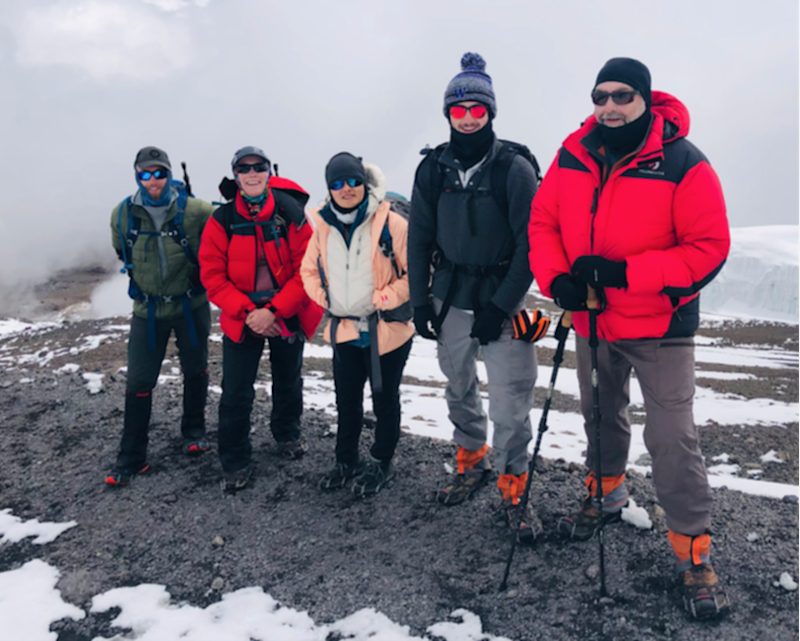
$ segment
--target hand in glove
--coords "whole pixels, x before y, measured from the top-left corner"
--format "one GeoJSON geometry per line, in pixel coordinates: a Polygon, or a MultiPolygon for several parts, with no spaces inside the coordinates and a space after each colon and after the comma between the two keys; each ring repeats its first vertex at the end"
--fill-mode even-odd
{"type": "Polygon", "coordinates": [[[570,311],[585,311],[588,291],[586,285],[581,282],[575,277],[565,274],[561,274],[555,278],[550,287],[552,297],[554,301],[560,308],[570,311]]]}
{"type": "Polygon", "coordinates": [[[414,323],[417,333],[422,337],[427,339],[436,340],[437,338],[435,330],[436,315],[431,304],[427,304],[414,308],[414,323]]]}
{"type": "Polygon", "coordinates": [[[571,273],[584,283],[595,289],[607,287],[616,288],[623,288],[628,286],[626,275],[627,263],[623,261],[617,262],[598,256],[588,255],[577,258],[572,266],[571,273]]]}
{"type": "Polygon", "coordinates": [[[550,319],[542,315],[541,311],[535,310],[530,317],[526,309],[522,309],[517,315],[512,318],[514,330],[514,338],[523,341],[533,343],[537,341],[545,335],[550,324],[550,319]]]}
{"type": "Polygon", "coordinates": [[[470,337],[478,339],[481,345],[486,345],[490,342],[495,341],[499,338],[502,332],[504,322],[508,316],[505,312],[495,305],[490,302],[486,308],[476,313],[470,337]]]}

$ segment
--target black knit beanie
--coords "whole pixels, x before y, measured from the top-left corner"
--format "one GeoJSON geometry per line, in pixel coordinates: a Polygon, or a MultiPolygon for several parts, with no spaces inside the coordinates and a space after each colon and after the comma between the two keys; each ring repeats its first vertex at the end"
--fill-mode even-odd
{"type": "Polygon", "coordinates": [[[362,183],[366,183],[366,174],[362,160],[350,153],[346,152],[340,152],[332,157],[326,167],[325,172],[326,183],[328,187],[337,180],[349,178],[356,178],[362,183]]]}
{"type": "Polygon", "coordinates": [[[649,109],[651,105],[651,76],[647,67],[639,61],[631,58],[627,58],[619,57],[610,59],[599,72],[595,83],[595,87],[603,82],[610,81],[615,81],[624,83],[639,91],[643,97],[649,109]]]}

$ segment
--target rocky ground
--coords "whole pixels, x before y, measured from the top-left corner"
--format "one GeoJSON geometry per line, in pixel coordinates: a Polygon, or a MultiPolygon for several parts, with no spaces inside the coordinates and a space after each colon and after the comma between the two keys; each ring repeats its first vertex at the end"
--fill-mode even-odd
{"type": "MultiPolygon", "coordinates": [[[[37,557],[59,569],[62,598],[88,611],[91,597],[112,588],[143,583],[164,584],[175,599],[204,607],[229,591],[256,584],[287,606],[308,612],[317,623],[336,620],[366,606],[375,608],[418,634],[459,607],[480,615],[486,632],[516,640],[712,640],[794,639],[798,638],[798,594],[774,585],[783,571],[798,577],[798,507],[795,498],[769,499],[723,489],[714,490],[714,561],[734,606],[729,616],[720,622],[700,624],[689,621],[680,604],[663,518],[649,478],[631,475],[633,498],[653,516],[654,530],[639,530],[626,523],[609,526],[604,539],[610,602],[598,601],[598,542],[564,543],[552,531],[557,517],[574,509],[582,496],[584,468],[561,461],[540,461],[532,493],[547,532],[534,548],[518,548],[507,591],[498,591],[511,540],[507,530],[492,525],[497,491],[488,486],[463,506],[446,508],[433,501],[433,491],[447,481],[446,463],[455,466],[455,450],[449,443],[403,434],[398,449],[396,481],[376,498],[358,499],[348,492],[320,493],[316,482],[333,460],[332,416],[316,410],[306,411],[302,425],[311,449],[304,459],[292,463],[278,458],[268,427],[270,398],[261,392],[253,414],[255,475],[250,487],[234,496],[220,492],[220,469],[214,450],[194,460],[180,454],[180,382],[168,381],[156,390],[149,457],[153,469],[122,490],[108,489],[102,482],[115,457],[122,421],[125,354],[124,329],[106,330],[109,321],[81,321],[29,336],[0,340],[0,506],[25,519],[79,522],[50,545],[36,546],[27,541],[0,545],[0,573],[37,557]],[[84,372],[104,373],[103,392],[88,393],[84,372]],[[96,348],[81,351],[88,336],[107,335],[96,348]],[[55,372],[67,362],[80,364],[79,372],[55,372]]],[[[710,426],[700,430],[704,455],[729,454],[743,469],[757,464],[767,481],[798,483],[798,431],[796,423],[772,427],[710,426]],[[759,456],[773,448],[786,463],[761,463],[759,456]]],[[[797,326],[731,323],[706,330],[737,344],[777,344],[797,350],[797,326]]],[[[798,398],[797,369],[772,370],[760,389],[748,392],[747,381],[713,381],[733,393],[786,400],[798,398]]],[[[59,641],[84,641],[121,632],[109,627],[110,613],[54,623],[59,641]]],[[[215,444],[218,395],[211,393],[207,410],[210,439],[215,444]]],[[[220,383],[220,344],[211,342],[211,383],[220,383]]],[[[576,409],[576,398],[557,394],[553,407],[576,409]]],[[[164,373],[178,363],[171,347],[164,373]]],[[[307,368],[319,371],[327,364],[309,360],[307,368]]],[[[539,360],[547,363],[553,354],[542,348],[539,360]]],[[[362,445],[365,454],[372,437],[367,429],[362,445]]],[[[269,379],[266,358],[259,378],[269,379]]]]}

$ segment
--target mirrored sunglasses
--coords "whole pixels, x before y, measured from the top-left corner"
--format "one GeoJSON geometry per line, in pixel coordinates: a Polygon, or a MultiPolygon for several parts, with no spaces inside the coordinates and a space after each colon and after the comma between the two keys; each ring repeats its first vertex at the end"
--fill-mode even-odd
{"type": "Polygon", "coordinates": [[[258,163],[256,164],[239,164],[235,166],[235,170],[237,174],[246,174],[252,171],[259,173],[268,172],[268,163],[258,163]]]}
{"type": "Polygon", "coordinates": [[[154,171],[141,171],[137,172],[138,178],[142,181],[147,181],[152,178],[159,179],[164,179],[168,177],[169,171],[166,169],[158,169],[154,171]]]}
{"type": "Polygon", "coordinates": [[[333,182],[329,185],[331,190],[336,191],[341,190],[346,183],[349,187],[354,188],[363,184],[361,181],[355,178],[348,178],[346,179],[340,179],[333,182]]]}
{"type": "Polygon", "coordinates": [[[461,119],[465,117],[467,112],[470,112],[473,118],[479,119],[485,116],[488,110],[486,106],[479,104],[468,107],[461,105],[454,105],[449,108],[450,115],[455,119],[461,119]]]}
{"type": "Polygon", "coordinates": [[[610,97],[616,105],[626,105],[632,103],[636,95],[640,93],[638,90],[619,90],[612,92],[607,92],[596,90],[592,92],[591,97],[594,104],[598,106],[604,106],[610,97]]]}

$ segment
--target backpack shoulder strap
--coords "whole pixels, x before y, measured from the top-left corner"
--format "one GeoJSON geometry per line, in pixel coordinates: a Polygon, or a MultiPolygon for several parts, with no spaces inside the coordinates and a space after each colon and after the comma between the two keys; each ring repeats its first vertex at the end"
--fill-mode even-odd
{"type": "Polygon", "coordinates": [[[222,226],[226,233],[228,241],[229,243],[233,234],[233,227],[232,229],[235,213],[235,201],[230,201],[221,205],[213,214],[214,219],[222,226]]]}
{"type": "Polygon", "coordinates": [[[393,241],[389,227],[389,217],[392,212],[387,213],[387,217],[382,228],[379,240],[379,246],[383,255],[389,258],[391,262],[396,275],[397,279],[401,279],[405,275],[406,271],[399,268],[393,248],[393,241]]]}
{"type": "Polygon", "coordinates": [[[423,196],[430,205],[435,207],[443,188],[444,177],[439,166],[439,159],[448,143],[443,143],[434,148],[427,147],[420,152],[425,157],[419,165],[416,172],[415,181],[419,181],[426,186],[426,189],[422,190],[423,196]]]}
{"type": "Polygon", "coordinates": [[[183,223],[188,198],[188,194],[183,183],[174,183],[178,190],[178,197],[176,205],[177,211],[175,215],[170,221],[169,225],[170,235],[173,239],[182,249],[190,262],[195,266],[199,265],[198,261],[190,247],[183,223]]]}
{"type": "Polygon", "coordinates": [[[522,144],[505,140],[500,140],[502,147],[493,163],[491,171],[491,186],[492,192],[498,204],[502,210],[508,212],[509,204],[507,188],[508,174],[515,157],[519,155],[531,164],[535,175],[537,187],[541,180],[541,173],[538,163],[528,147],[522,144]]]}

